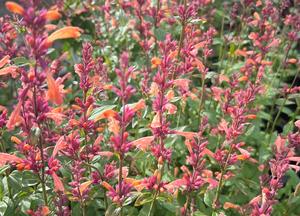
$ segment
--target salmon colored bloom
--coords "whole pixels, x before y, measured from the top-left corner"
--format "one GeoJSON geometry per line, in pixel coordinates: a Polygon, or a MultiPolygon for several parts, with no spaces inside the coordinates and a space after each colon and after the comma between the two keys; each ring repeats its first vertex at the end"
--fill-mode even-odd
{"type": "Polygon", "coordinates": [[[89,185],[90,185],[94,182],[90,180],[88,181],[87,181],[81,184],[79,188],[80,193],[82,196],[87,189],[88,189],[89,185]]]}
{"type": "Polygon", "coordinates": [[[152,68],[157,68],[161,63],[161,59],[160,59],[157,57],[153,57],[151,60],[152,68]]]}
{"type": "Polygon", "coordinates": [[[257,116],[254,114],[251,114],[244,116],[248,119],[256,119],[257,116]]]}
{"type": "Polygon", "coordinates": [[[23,142],[18,138],[14,136],[12,136],[11,139],[11,141],[19,145],[20,144],[23,142]]]}
{"type": "Polygon", "coordinates": [[[47,76],[48,92],[48,99],[52,102],[58,105],[61,105],[63,103],[63,99],[59,89],[59,86],[55,81],[50,72],[47,72],[47,76]]]}
{"type": "Polygon", "coordinates": [[[49,21],[57,20],[61,18],[61,14],[57,11],[59,10],[49,10],[46,14],[46,19],[49,21]]]}
{"type": "Polygon", "coordinates": [[[108,191],[113,190],[113,187],[108,183],[104,181],[100,184],[104,187],[104,188],[108,190],[108,191]]]}
{"type": "Polygon", "coordinates": [[[5,4],[5,5],[7,9],[8,10],[13,13],[20,14],[18,15],[23,15],[24,13],[24,8],[20,5],[16,3],[11,1],[7,1],[5,4]]]}
{"type": "Polygon", "coordinates": [[[0,61],[0,68],[1,68],[3,69],[0,69],[0,76],[5,75],[11,74],[11,75],[14,79],[17,75],[17,67],[15,66],[8,66],[3,68],[2,67],[6,65],[10,61],[10,57],[7,55],[3,57],[0,61]]]}
{"type": "Polygon", "coordinates": [[[131,145],[137,147],[137,148],[142,150],[145,151],[148,149],[149,149],[149,147],[154,140],[154,136],[146,136],[148,137],[143,137],[139,139],[135,140],[130,143],[131,145]]]}
{"type": "Polygon", "coordinates": [[[64,186],[61,180],[54,171],[51,175],[53,179],[54,185],[54,189],[55,191],[59,191],[64,192],[65,188],[64,190],[64,186]]]}
{"type": "Polygon", "coordinates": [[[151,123],[151,128],[157,128],[161,127],[160,118],[160,114],[161,113],[157,112],[153,119],[151,123]]]}
{"type": "Polygon", "coordinates": [[[51,24],[47,24],[46,23],[45,28],[48,32],[53,31],[57,28],[57,25],[51,24]]]}
{"type": "Polygon", "coordinates": [[[132,104],[130,107],[136,112],[140,110],[142,110],[146,108],[145,100],[144,99],[140,99],[137,103],[132,104]]]}
{"type": "Polygon", "coordinates": [[[118,114],[117,112],[111,109],[107,109],[109,110],[105,110],[105,111],[100,113],[94,120],[94,122],[96,122],[102,119],[107,119],[112,117],[113,118],[118,114]]]}
{"type": "Polygon", "coordinates": [[[81,31],[82,31],[79,27],[69,26],[68,27],[64,27],[54,32],[49,36],[48,37],[45,42],[47,44],[45,45],[51,46],[51,45],[55,40],[64,39],[73,38],[77,38],[81,36],[81,31]]]}
{"type": "Polygon", "coordinates": [[[118,121],[113,117],[109,117],[108,120],[109,121],[108,124],[108,130],[114,133],[115,135],[119,133],[120,131],[120,122],[118,121]]]}
{"type": "Polygon", "coordinates": [[[296,64],[297,63],[297,59],[293,58],[290,59],[289,58],[287,62],[291,64],[296,64]]]}
{"type": "Polygon", "coordinates": [[[14,78],[16,78],[17,75],[16,70],[17,72],[17,67],[15,66],[10,66],[0,69],[0,76],[5,75],[12,74],[10,75],[14,78]]]}
{"type": "Polygon", "coordinates": [[[10,56],[8,55],[4,56],[0,61],[0,68],[1,68],[7,64],[8,62],[9,64],[10,56]]]}
{"type": "Polygon", "coordinates": [[[5,153],[0,153],[0,166],[3,166],[8,163],[21,163],[23,160],[20,158],[14,155],[9,154],[5,153]]]}
{"type": "Polygon", "coordinates": [[[22,104],[20,100],[19,102],[12,113],[11,114],[7,123],[6,126],[9,129],[7,130],[12,130],[13,128],[21,122],[22,122],[22,117],[20,116],[21,108],[22,104]]]}
{"type": "Polygon", "coordinates": [[[248,77],[247,76],[243,76],[238,79],[239,82],[243,82],[248,80],[248,77]]]}

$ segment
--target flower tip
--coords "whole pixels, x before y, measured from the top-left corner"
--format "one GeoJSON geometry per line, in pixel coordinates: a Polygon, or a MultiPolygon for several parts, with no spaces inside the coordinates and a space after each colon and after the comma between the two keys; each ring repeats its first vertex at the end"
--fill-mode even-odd
{"type": "Polygon", "coordinates": [[[24,13],[24,8],[20,5],[16,3],[11,1],[7,1],[5,4],[5,5],[7,9],[8,10],[13,13],[20,14],[18,15],[23,15],[24,13]]]}
{"type": "Polygon", "coordinates": [[[49,10],[46,14],[46,20],[51,21],[57,20],[61,18],[61,14],[57,11],[59,10],[49,10]]]}
{"type": "Polygon", "coordinates": [[[80,37],[83,30],[78,27],[70,26],[66,26],[68,27],[64,27],[54,32],[46,39],[46,43],[48,44],[52,44],[55,40],[64,39],[74,38],[75,39],[80,37]]]}

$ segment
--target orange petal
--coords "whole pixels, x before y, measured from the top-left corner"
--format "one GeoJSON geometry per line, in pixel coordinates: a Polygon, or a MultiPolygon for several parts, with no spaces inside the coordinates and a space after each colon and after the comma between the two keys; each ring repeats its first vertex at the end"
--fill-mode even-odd
{"type": "Polygon", "coordinates": [[[140,191],[144,189],[145,187],[145,185],[144,185],[142,180],[138,180],[131,178],[125,178],[124,180],[125,182],[130,184],[138,191],[140,191]]]}
{"type": "Polygon", "coordinates": [[[239,210],[240,208],[240,206],[229,202],[225,202],[223,207],[225,210],[228,209],[232,208],[233,209],[239,210]]]}
{"type": "Polygon", "coordinates": [[[203,62],[198,59],[195,59],[195,63],[197,67],[200,72],[204,72],[205,68],[204,64],[202,63],[203,62]]]}
{"type": "Polygon", "coordinates": [[[46,23],[45,28],[47,31],[52,31],[56,29],[57,27],[57,25],[51,24],[47,24],[46,23]]]}
{"type": "Polygon", "coordinates": [[[248,80],[248,77],[247,76],[243,76],[238,79],[239,82],[243,82],[248,80]]]}
{"type": "Polygon", "coordinates": [[[64,27],[54,32],[46,39],[46,43],[48,44],[52,44],[55,40],[64,39],[72,38],[76,38],[80,37],[81,33],[81,29],[77,27],[69,26],[68,27],[64,27]]]}
{"type": "Polygon", "coordinates": [[[91,180],[87,181],[81,184],[79,188],[81,196],[83,193],[84,192],[85,192],[89,186],[90,184],[91,186],[92,182],[91,180]]]}
{"type": "Polygon", "coordinates": [[[46,19],[50,21],[57,20],[61,18],[61,14],[57,11],[59,10],[49,10],[46,14],[46,19]]]}
{"type": "Polygon", "coordinates": [[[19,102],[12,113],[11,114],[6,125],[6,128],[7,126],[8,130],[11,130],[18,124],[22,121],[22,117],[20,116],[21,108],[22,104],[20,100],[19,102]]]}
{"type": "Polygon", "coordinates": [[[298,60],[294,58],[291,58],[290,60],[289,58],[287,62],[291,64],[296,64],[298,60]]]}
{"type": "Polygon", "coordinates": [[[152,82],[150,88],[149,94],[152,96],[156,96],[158,94],[159,90],[159,89],[158,85],[154,82],[152,82]]]}
{"type": "Polygon", "coordinates": [[[109,158],[113,156],[115,154],[113,152],[107,151],[102,151],[97,153],[99,154],[97,155],[108,157],[109,158]]]}
{"type": "Polygon", "coordinates": [[[119,121],[118,121],[114,118],[113,117],[109,117],[108,120],[109,120],[108,125],[108,129],[109,131],[114,133],[115,135],[119,133],[120,129],[120,126],[119,121]]]}
{"type": "Polygon", "coordinates": [[[157,128],[161,127],[160,118],[160,114],[161,113],[157,112],[153,119],[151,123],[151,127],[153,128],[157,128]]]}
{"type": "Polygon", "coordinates": [[[169,103],[165,105],[166,110],[167,108],[168,114],[175,114],[177,111],[177,107],[173,104],[169,103]]]}
{"type": "Polygon", "coordinates": [[[48,99],[52,102],[58,105],[61,105],[63,103],[63,99],[61,93],[60,95],[59,87],[56,83],[50,72],[47,72],[47,76],[48,92],[48,99]]]}
{"type": "Polygon", "coordinates": [[[48,206],[44,206],[41,208],[41,212],[42,216],[48,216],[50,214],[50,210],[49,210],[48,206]]]}
{"type": "Polygon", "coordinates": [[[175,94],[173,90],[169,90],[166,95],[166,97],[168,100],[172,100],[175,96],[175,94]]]}
{"type": "Polygon", "coordinates": [[[161,64],[161,59],[157,58],[158,57],[153,57],[151,60],[152,68],[155,68],[161,64]]]}
{"type": "Polygon", "coordinates": [[[61,180],[57,175],[57,174],[53,172],[51,175],[53,179],[54,183],[54,187],[55,191],[59,191],[64,192],[64,186],[61,180]]]}
{"type": "Polygon", "coordinates": [[[107,109],[109,110],[105,110],[104,112],[100,112],[102,113],[94,119],[94,122],[96,122],[102,119],[106,119],[113,118],[117,115],[117,112],[111,109],[107,109]]]}
{"type": "Polygon", "coordinates": [[[0,69],[0,76],[5,75],[11,74],[12,77],[15,78],[17,74],[16,71],[17,71],[17,67],[15,66],[10,66],[0,69]]]}
{"type": "Polygon", "coordinates": [[[167,190],[171,193],[172,193],[176,190],[174,189],[177,189],[181,187],[186,187],[186,182],[187,184],[186,180],[182,179],[177,179],[173,181],[166,185],[165,186],[167,190]]]}
{"type": "Polygon", "coordinates": [[[4,56],[0,61],[0,68],[1,68],[9,62],[10,56],[8,55],[4,56]]]}
{"type": "Polygon", "coordinates": [[[11,163],[15,162],[19,163],[23,161],[22,159],[14,155],[12,155],[5,153],[0,153],[0,166],[3,166],[9,162],[11,163]]]}
{"type": "Polygon", "coordinates": [[[103,187],[109,191],[109,190],[113,190],[113,187],[108,183],[104,181],[100,184],[103,186],[103,187]]]}
{"type": "Polygon", "coordinates": [[[20,144],[23,142],[18,138],[14,136],[12,136],[11,139],[11,141],[19,145],[20,144]]]}
{"type": "Polygon", "coordinates": [[[66,116],[64,114],[60,113],[53,112],[49,112],[45,114],[47,118],[52,119],[55,123],[57,126],[61,125],[61,124],[66,116]]]}
{"type": "Polygon", "coordinates": [[[133,110],[136,112],[140,110],[146,109],[144,108],[146,107],[145,100],[144,99],[140,99],[137,103],[133,104],[133,110]]]}
{"type": "Polygon", "coordinates": [[[176,134],[182,136],[183,136],[187,139],[192,139],[197,136],[197,133],[196,132],[192,132],[180,131],[176,131],[175,129],[174,134],[176,134]]]}
{"type": "Polygon", "coordinates": [[[24,11],[24,8],[20,5],[16,3],[11,1],[7,1],[5,4],[6,7],[10,12],[18,14],[23,15],[24,11]]]}
{"type": "Polygon", "coordinates": [[[95,141],[94,140],[93,146],[99,146],[97,147],[101,148],[100,144],[103,140],[104,138],[102,134],[98,135],[98,136],[95,141]]]}
{"type": "Polygon", "coordinates": [[[154,139],[154,136],[146,136],[148,137],[143,137],[134,141],[133,140],[130,144],[144,151],[146,151],[151,144],[154,139]]]}
{"type": "Polygon", "coordinates": [[[257,116],[254,114],[249,114],[245,116],[247,119],[256,119],[257,116]]]}
{"type": "Polygon", "coordinates": [[[272,62],[270,61],[262,60],[261,63],[263,65],[268,65],[268,66],[272,65],[272,62]]]}
{"type": "Polygon", "coordinates": [[[59,151],[65,149],[67,147],[67,143],[65,141],[63,136],[59,138],[59,139],[56,143],[56,144],[52,153],[52,157],[55,157],[59,151]]]}

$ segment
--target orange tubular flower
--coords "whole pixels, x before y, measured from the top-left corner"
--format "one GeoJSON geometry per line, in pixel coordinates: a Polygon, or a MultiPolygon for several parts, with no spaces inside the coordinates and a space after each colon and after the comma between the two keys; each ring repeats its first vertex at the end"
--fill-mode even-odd
{"type": "Polygon", "coordinates": [[[5,75],[12,74],[10,75],[14,78],[16,78],[17,74],[17,67],[15,66],[10,66],[0,69],[0,76],[5,75]]]}
{"type": "Polygon", "coordinates": [[[9,63],[10,61],[10,57],[7,55],[3,57],[0,61],[0,68],[1,68],[3,69],[0,69],[0,76],[5,75],[11,74],[11,75],[14,79],[17,75],[17,67],[15,66],[8,66],[3,68],[2,67],[9,63]]]}
{"type": "Polygon", "coordinates": [[[46,14],[46,20],[50,21],[57,20],[61,18],[61,14],[59,13],[57,9],[55,10],[49,10],[46,14]]]}
{"type": "Polygon", "coordinates": [[[55,81],[50,72],[47,72],[47,76],[48,92],[48,99],[52,102],[58,105],[61,105],[63,103],[63,99],[61,93],[60,95],[59,86],[55,81]]]}
{"type": "Polygon", "coordinates": [[[11,130],[18,124],[22,121],[22,117],[20,115],[22,104],[23,103],[19,102],[12,113],[11,114],[8,121],[6,125],[9,131],[10,130],[11,130]]]}
{"type": "Polygon", "coordinates": [[[24,13],[24,8],[20,5],[16,3],[11,1],[7,1],[5,4],[5,5],[7,9],[8,10],[13,13],[21,15],[25,14],[24,13]]]}
{"type": "Polygon", "coordinates": [[[0,68],[1,68],[6,65],[9,61],[10,59],[9,55],[7,55],[3,57],[0,61],[0,68]]]}
{"type": "Polygon", "coordinates": [[[161,63],[161,59],[157,58],[158,57],[153,57],[151,61],[152,67],[153,68],[157,68],[161,63]]]}
{"type": "Polygon", "coordinates": [[[69,27],[64,27],[54,32],[47,38],[45,42],[47,46],[51,46],[51,45],[55,40],[64,39],[72,38],[76,38],[80,37],[81,33],[82,30],[80,28],[71,26],[67,26],[69,27]]]}

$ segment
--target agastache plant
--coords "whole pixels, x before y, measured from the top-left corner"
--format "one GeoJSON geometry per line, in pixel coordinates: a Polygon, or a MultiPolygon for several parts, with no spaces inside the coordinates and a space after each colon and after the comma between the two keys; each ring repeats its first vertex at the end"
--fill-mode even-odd
{"type": "Polygon", "coordinates": [[[134,110],[127,105],[129,100],[135,92],[135,88],[128,83],[135,68],[129,66],[129,53],[124,51],[120,57],[120,68],[115,69],[116,74],[119,79],[118,84],[119,87],[113,86],[112,90],[117,94],[120,99],[121,103],[121,114],[116,113],[115,119],[117,120],[119,125],[119,129],[115,130],[113,134],[110,139],[112,147],[114,151],[118,156],[119,161],[118,168],[118,182],[114,189],[113,187],[108,187],[108,194],[114,202],[120,206],[120,215],[123,215],[122,211],[124,201],[128,196],[131,190],[132,185],[123,180],[123,170],[125,155],[131,148],[131,144],[128,140],[129,135],[126,129],[128,125],[131,121],[135,114],[134,110]]]}
{"type": "MultiPolygon", "coordinates": [[[[30,1],[26,3],[24,8],[16,3],[12,2],[6,2],[6,7],[12,12],[22,17],[22,24],[27,28],[24,36],[26,48],[25,51],[33,64],[26,68],[20,68],[20,77],[23,85],[18,90],[18,102],[10,116],[6,124],[7,130],[12,130],[18,126],[21,128],[22,141],[16,137],[11,138],[18,145],[17,148],[24,156],[24,160],[20,158],[15,166],[19,171],[26,170],[30,170],[38,176],[41,184],[44,202],[45,207],[48,205],[48,198],[46,188],[46,179],[47,175],[52,176],[54,181],[60,181],[55,172],[59,169],[59,162],[54,159],[49,157],[46,151],[46,144],[53,142],[56,138],[56,134],[48,126],[47,120],[55,120],[51,114],[54,108],[50,107],[50,103],[60,105],[63,101],[62,95],[59,88],[59,81],[54,80],[52,72],[46,55],[48,49],[56,39],[78,37],[80,34],[77,28],[73,33],[68,33],[68,29],[61,29],[48,36],[46,29],[46,23],[52,20],[58,19],[60,16],[58,11],[48,11],[44,9],[39,9],[39,1],[30,1]],[[48,86],[48,90],[43,87],[46,82],[48,86]]],[[[58,191],[63,188],[57,188],[58,191]]],[[[11,74],[13,69],[11,67],[11,74]]]]}
{"type": "Polygon", "coordinates": [[[178,1],[156,0],[113,1],[105,0],[63,1],[20,0],[3,2],[4,15],[0,16],[0,204],[0,215],[62,216],[77,215],[111,215],[115,216],[148,215],[188,216],[197,215],[299,215],[300,174],[299,71],[300,60],[299,51],[300,10],[298,0],[273,1],[269,0],[216,1],[208,0],[186,0],[178,1]]]}

